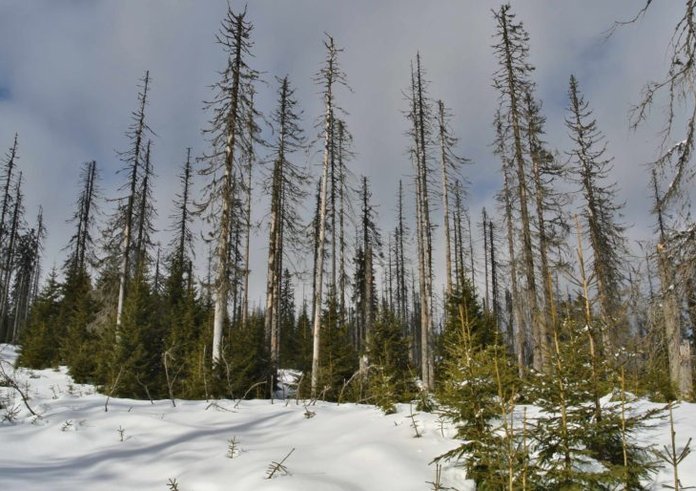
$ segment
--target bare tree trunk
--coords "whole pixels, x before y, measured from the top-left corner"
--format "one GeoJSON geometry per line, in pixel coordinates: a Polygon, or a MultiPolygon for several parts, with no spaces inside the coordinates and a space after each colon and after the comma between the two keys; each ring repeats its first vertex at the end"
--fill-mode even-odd
{"type": "Polygon", "coordinates": [[[396,240],[398,247],[397,261],[398,267],[397,269],[398,273],[397,279],[398,287],[399,307],[400,319],[404,326],[408,326],[408,289],[406,279],[404,241],[405,230],[403,212],[403,189],[402,182],[400,179],[399,184],[398,211],[398,224],[397,226],[398,236],[396,240]]]}
{"type": "Polygon", "coordinates": [[[10,286],[13,270],[13,261],[15,253],[15,243],[17,238],[22,205],[21,185],[22,177],[22,172],[20,172],[16,186],[16,190],[14,204],[14,210],[12,216],[12,220],[9,232],[9,241],[5,253],[6,253],[5,262],[3,269],[3,288],[0,299],[0,332],[4,332],[5,339],[0,339],[0,341],[4,341],[8,340],[10,332],[7,316],[9,308],[9,294],[10,286]]]}
{"type": "Polygon", "coordinates": [[[340,319],[341,323],[345,322],[346,308],[345,302],[346,294],[345,243],[345,190],[346,182],[344,155],[344,129],[343,122],[339,120],[338,125],[338,146],[339,186],[339,248],[340,252],[339,267],[339,293],[340,319]]]}
{"type": "Polygon", "coordinates": [[[244,28],[240,25],[234,34],[236,43],[232,62],[234,67],[231,74],[232,78],[230,105],[228,112],[224,153],[224,170],[222,188],[222,198],[218,240],[216,249],[217,265],[215,284],[212,356],[213,365],[218,364],[221,358],[222,337],[224,321],[227,315],[227,306],[230,286],[229,275],[229,268],[230,236],[233,218],[234,183],[235,177],[233,172],[235,148],[237,140],[237,121],[239,117],[240,81],[240,72],[242,63],[243,35],[244,28]]]}
{"type": "Polygon", "coordinates": [[[490,260],[491,266],[490,265],[491,274],[491,309],[496,319],[498,319],[499,313],[498,292],[497,269],[494,235],[494,226],[492,221],[489,221],[488,231],[489,235],[490,260]]]}
{"type": "Polygon", "coordinates": [[[329,145],[328,141],[329,129],[332,117],[331,111],[332,111],[330,104],[326,109],[326,114],[325,129],[326,135],[320,192],[319,221],[316,258],[315,275],[315,289],[313,301],[313,310],[314,314],[313,325],[313,343],[312,360],[311,391],[312,397],[316,397],[318,385],[320,346],[321,316],[322,299],[324,246],[326,227],[327,195],[327,189],[329,169],[329,145]]]}
{"type": "MultiPolygon", "coordinates": [[[[510,18],[506,11],[500,18],[502,30],[502,43],[505,55],[504,66],[507,89],[507,95],[509,99],[509,111],[510,125],[512,132],[513,154],[512,161],[516,170],[517,198],[519,205],[522,242],[521,247],[522,267],[525,277],[525,300],[526,306],[530,313],[533,344],[533,365],[536,370],[541,370],[543,366],[543,359],[541,349],[541,334],[539,329],[536,280],[535,276],[534,257],[528,204],[529,198],[523,146],[522,141],[522,129],[519,98],[521,94],[518,93],[520,83],[519,76],[515,71],[514,51],[511,40],[508,21],[510,18]]],[[[521,299],[516,296],[515,301],[519,303],[521,299]]]]}
{"type": "Polygon", "coordinates": [[[445,111],[443,102],[439,99],[438,106],[439,136],[440,140],[441,162],[443,202],[444,221],[443,225],[445,238],[445,250],[446,270],[445,274],[446,282],[446,291],[448,298],[452,293],[452,260],[450,230],[449,197],[449,178],[446,142],[445,125],[445,111]]]}
{"type": "Polygon", "coordinates": [[[515,236],[512,212],[512,199],[510,185],[509,166],[503,155],[504,181],[503,196],[507,231],[508,253],[510,265],[511,303],[514,309],[514,319],[516,326],[516,330],[512,329],[515,336],[515,352],[517,356],[518,370],[520,376],[524,375],[526,364],[525,356],[526,336],[527,331],[525,321],[524,308],[519,299],[518,277],[514,238],[515,236]]]}
{"type": "Polygon", "coordinates": [[[151,140],[148,140],[146,147],[145,158],[140,200],[140,208],[138,214],[138,230],[135,243],[136,271],[136,275],[140,275],[145,273],[146,247],[147,247],[146,240],[148,221],[146,217],[148,205],[148,200],[151,172],[150,154],[151,148],[151,140]]]}
{"type": "MultiPolygon", "coordinates": [[[[4,342],[6,337],[5,330],[5,320],[3,313],[5,299],[9,292],[10,287],[9,282],[9,278],[5,280],[5,276],[8,272],[4,263],[8,264],[11,259],[11,254],[8,248],[5,247],[5,241],[7,234],[5,221],[11,204],[11,190],[13,168],[16,166],[18,137],[15,133],[14,141],[5,164],[5,179],[3,194],[3,202],[0,214],[0,251],[4,251],[0,256],[0,263],[3,263],[0,268],[0,275],[2,279],[0,282],[0,304],[2,304],[2,308],[0,308],[0,342],[4,342]]],[[[9,325],[7,330],[9,331],[9,325]]]]}
{"type": "Polygon", "coordinates": [[[487,226],[488,222],[486,210],[487,209],[483,208],[482,215],[482,223],[484,243],[484,276],[485,280],[484,285],[485,292],[484,296],[485,302],[485,309],[490,311],[489,286],[489,271],[488,267],[489,247],[488,241],[489,235],[487,232],[487,226]]]}
{"type": "MultiPolygon", "coordinates": [[[[474,257],[473,236],[472,232],[470,215],[468,210],[463,210],[466,218],[469,243],[469,253],[471,282],[472,286],[476,284],[475,277],[475,261],[474,257]]],[[[463,255],[462,257],[462,265],[463,263],[463,255]]]]}
{"type": "Polygon", "coordinates": [[[248,112],[247,119],[247,138],[248,138],[246,151],[247,163],[246,167],[245,212],[245,225],[244,246],[243,291],[241,321],[242,326],[246,326],[248,317],[250,262],[250,247],[251,221],[252,169],[255,157],[253,144],[255,136],[254,109],[253,104],[253,92],[250,96],[251,105],[248,112]]]}
{"type": "Polygon", "coordinates": [[[12,181],[12,174],[16,164],[18,141],[18,135],[15,134],[13,145],[7,158],[6,167],[6,173],[3,194],[3,202],[0,214],[0,247],[3,244],[5,232],[5,221],[10,204],[10,189],[12,181]]]}
{"type": "Polygon", "coordinates": [[[124,306],[127,281],[128,281],[130,257],[131,239],[133,224],[134,203],[138,176],[139,162],[143,136],[146,127],[145,122],[145,107],[147,103],[147,94],[149,82],[149,69],[145,75],[139,109],[137,116],[138,121],[136,126],[134,147],[132,156],[133,160],[130,179],[130,193],[128,197],[126,212],[126,221],[124,231],[123,248],[119,284],[119,291],[117,304],[116,321],[117,328],[121,326],[123,308],[124,306]]]}
{"type": "Polygon", "coordinates": [[[693,389],[691,372],[686,373],[682,368],[682,364],[686,365],[686,360],[682,358],[682,351],[685,355],[689,350],[682,348],[681,318],[674,273],[663,241],[657,245],[658,267],[662,288],[662,310],[671,382],[682,398],[689,398],[693,389]]]}
{"type": "Polygon", "coordinates": [[[431,390],[434,386],[434,371],[431,342],[432,332],[432,245],[431,228],[429,210],[427,180],[426,129],[426,113],[420,57],[418,53],[415,77],[412,81],[413,93],[413,104],[414,134],[416,145],[415,157],[416,161],[417,217],[417,228],[419,259],[419,278],[420,290],[419,294],[421,326],[421,368],[423,385],[426,390],[431,390]]]}
{"type": "MultiPolygon", "coordinates": [[[[544,186],[542,182],[540,155],[540,150],[533,140],[534,135],[531,134],[531,128],[528,128],[530,149],[532,164],[532,173],[535,190],[535,196],[538,236],[538,247],[540,262],[540,272],[543,284],[543,310],[537,318],[538,328],[538,341],[542,367],[546,367],[550,351],[550,327],[553,321],[554,301],[552,282],[548,256],[549,243],[544,212],[545,208],[544,199],[544,186]]],[[[528,98],[532,97],[528,94],[528,98]]]]}
{"type": "Polygon", "coordinates": [[[280,251],[278,251],[278,238],[280,215],[279,205],[280,191],[279,187],[281,178],[279,170],[275,170],[273,179],[272,190],[269,240],[268,245],[268,262],[266,292],[266,304],[264,324],[266,341],[270,347],[271,363],[275,367],[275,357],[277,340],[273,334],[276,332],[275,325],[277,317],[274,312],[276,307],[278,294],[277,289],[278,282],[277,273],[277,259],[280,251]]]}
{"type": "Polygon", "coordinates": [[[313,340],[311,386],[312,397],[316,397],[318,387],[321,326],[321,315],[325,246],[327,205],[329,177],[332,154],[332,141],[334,121],[333,93],[335,56],[337,51],[335,47],[333,39],[329,36],[326,47],[329,52],[328,65],[326,69],[325,90],[324,98],[325,105],[324,132],[324,145],[322,169],[319,198],[318,235],[316,244],[315,287],[313,302],[313,340]]]}

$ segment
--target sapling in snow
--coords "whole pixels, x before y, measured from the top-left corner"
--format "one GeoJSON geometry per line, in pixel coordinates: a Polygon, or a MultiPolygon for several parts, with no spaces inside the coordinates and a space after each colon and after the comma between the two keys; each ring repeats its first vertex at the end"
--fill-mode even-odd
{"type": "Polygon", "coordinates": [[[422,436],[419,430],[418,426],[418,422],[415,418],[415,416],[419,414],[417,413],[413,414],[413,409],[412,405],[408,405],[410,410],[409,415],[405,417],[411,420],[410,428],[411,427],[414,431],[414,438],[419,438],[422,436]]]}
{"type": "Polygon", "coordinates": [[[435,477],[434,481],[426,481],[426,484],[431,484],[431,491],[457,491],[455,488],[447,487],[442,484],[442,465],[436,462],[435,467],[435,477]]]}
{"type": "Polygon", "coordinates": [[[687,487],[682,484],[679,477],[679,466],[682,462],[691,452],[690,444],[692,440],[690,436],[685,446],[678,450],[676,444],[676,433],[674,428],[673,409],[674,404],[669,404],[668,408],[669,412],[670,428],[670,446],[665,445],[662,450],[653,450],[654,454],[672,467],[673,481],[673,485],[663,485],[663,487],[677,491],[689,489],[696,489],[696,487],[692,486],[687,487]]]}
{"type": "Polygon", "coordinates": [[[294,448],[279,462],[273,461],[269,464],[268,469],[266,475],[266,479],[271,479],[279,472],[286,476],[290,473],[284,463],[296,449],[294,448]]]}
{"type": "Polygon", "coordinates": [[[125,433],[125,429],[120,426],[120,424],[116,431],[118,432],[120,438],[120,442],[123,442],[125,438],[124,437],[125,433]]]}
{"type": "Polygon", "coordinates": [[[226,457],[232,459],[238,456],[241,451],[239,445],[239,441],[236,436],[235,436],[228,440],[228,446],[227,450],[226,457]]]}

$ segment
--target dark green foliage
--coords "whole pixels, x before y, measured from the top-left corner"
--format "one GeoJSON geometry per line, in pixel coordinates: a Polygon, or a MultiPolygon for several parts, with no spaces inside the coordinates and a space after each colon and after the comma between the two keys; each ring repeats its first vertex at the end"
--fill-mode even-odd
{"type": "MultiPolygon", "coordinates": [[[[283,358],[283,344],[281,344],[281,359],[283,366],[297,369],[307,373],[311,370],[312,346],[313,341],[312,336],[312,326],[309,316],[307,303],[305,301],[297,318],[297,322],[292,331],[293,340],[286,344],[286,358],[283,358]],[[295,343],[297,349],[291,353],[287,346],[295,343]]],[[[281,343],[283,340],[283,331],[281,331],[281,343]]]]}
{"type": "Polygon", "coordinates": [[[461,277],[460,286],[454,289],[447,302],[446,320],[442,334],[438,339],[437,351],[440,362],[436,368],[438,375],[443,366],[442,362],[447,360],[449,347],[461,340],[462,326],[466,325],[472,348],[490,346],[501,342],[495,318],[488,311],[484,312],[479,303],[472,286],[467,278],[461,277]]]}
{"type": "MultiPolygon", "coordinates": [[[[294,287],[293,288],[289,271],[287,269],[283,272],[279,301],[279,312],[277,312],[279,324],[280,348],[280,361],[281,367],[290,368],[295,368],[301,370],[308,370],[311,366],[311,332],[307,338],[308,331],[301,332],[300,327],[300,322],[296,323],[295,318],[294,287]],[[306,358],[305,354],[309,356],[308,365],[302,360],[306,358]],[[309,339],[309,344],[304,343],[309,339]]],[[[303,312],[306,317],[306,305],[303,312]]],[[[306,328],[310,325],[306,323],[306,328]]]]}
{"type": "Polygon", "coordinates": [[[140,276],[136,276],[129,285],[123,313],[122,325],[115,329],[115,340],[108,380],[113,380],[118,372],[124,369],[119,383],[113,393],[117,396],[143,398],[157,396],[163,387],[160,377],[161,373],[162,327],[155,304],[156,300],[151,291],[148,283],[140,276]]]}
{"type": "Polygon", "coordinates": [[[384,310],[377,317],[373,331],[368,338],[367,355],[369,361],[368,380],[368,392],[371,402],[378,406],[387,414],[395,411],[394,403],[410,401],[414,396],[416,390],[413,371],[409,363],[408,353],[409,349],[407,340],[403,334],[403,328],[393,311],[384,310]]]}
{"type": "Polygon", "coordinates": [[[338,400],[344,385],[354,375],[358,368],[358,356],[352,346],[348,325],[340,323],[339,318],[338,305],[334,296],[330,295],[326,307],[322,313],[320,359],[320,367],[318,393],[323,394],[324,400],[338,400]]]}
{"type": "Polygon", "coordinates": [[[56,272],[52,271],[43,290],[34,303],[28,324],[21,337],[22,351],[17,361],[18,365],[30,368],[40,369],[58,365],[60,360],[59,355],[59,343],[61,339],[60,325],[57,321],[60,313],[61,289],[56,277],[56,272]]]}
{"type": "Polygon", "coordinates": [[[97,363],[95,359],[97,337],[91,325],[94,321],[96,313],[96,306],[89,277],[83,270],[73,270],[68,273],[68,277],[64,286],[64,294],[61,306],[61,314],[58,324],[64,326],[65,335],[60,341],[60,351],[62,363],[67,365],[74,380],[79,383],[94,382],[93,378],[97,363]]]}
{"type": "Polygon", "coordinates": [[[513,361],[497,341],[495,324],[490,317],[482,312],[469,285],[465,281],[461,290],[454,293],[450,299],[446,326],[439,345],[440,359],[436,392],[444,414],[457,425],[458,436],[462,441],[461,445],[436,459],[462,459],[468,478],[475,480],[480,489],[501,489],[511,476],[523,472],[520,463],[524,462],[524,455],[517,450],[517,438],[509,421],[519,383],[513,361]]]}
{"type": "Polygon", "coordinates": [[[265,343],[264,326],[264,317],[258,313],[251,313],[247,324],[243,326],[233,326],[225,331],[229,337],[229,341],[223,343],[222,361],[213,369],[213,395],[223,397],[240,398],[244,396],[255,398],[268,397],[273,373],[267,348],[265,343]],[[249,391],[255,384],[259,384],[253,389],[249,391]]]}
{"type": "Polygon", "coordinates": [[[646,478],[654,467],[648,456],[648,451],[632,442],[632,435],[655,415],[654,411],[635,415],[622,390],[611,399],[604,397],[619,382],[606,363],[597,357],[593,347],[595,334],[591,328],[581,327],[568,320],[560,333],[555,331],[548,370],[535,376],[530,394],[534,396],[535,402],[542,410],[533,432],[534,446],[538,452],[539,484],[548,489],[614,489],[618,486],[624,486],[628,489],[643,489],[639,481],[646,478]]]}

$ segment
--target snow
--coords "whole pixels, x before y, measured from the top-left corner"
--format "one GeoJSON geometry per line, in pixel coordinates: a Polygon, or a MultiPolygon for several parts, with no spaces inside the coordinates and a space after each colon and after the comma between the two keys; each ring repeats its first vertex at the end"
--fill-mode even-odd
{"type": "MultiPolygon", "coordinates": [[[[97,393],[92,386],[74,384],[62,366],[57,370],[17,370],[14,376],[21,388],[28,384],[31,406],[41,417],[32,417],[12,388],[0,387],[0,398],[10,396],[21,410],[14,422],[0,422],[0,490],[44,491],[107,490],[167,490],[168,479],[176,479],[181,491],[254,490],[425,490],[432,487],[425,482],[434,480],[435,468],[428,463],[435,457],[456,446],[450,427],[443,438],[436,415],[423,413],[415,415],[422,438],[414,438],[408,405],[400,405],[396,414],[386,416],[373,406],[319,402],[306,408],[302,401],[243,401],[219,400],[214,402],[177,400],[174,408],[168,399],[154,402],[112,398],[104,411],[106,396],[97,393]],[[294,453],[284,462],[290,474],[266,479],[266,471],[272,461],[279,462],[294,448],[294,453]],[[235,458],[227,457],[229,442],[233,437],[238,442],[239,452],[235,458]],[[307,410],[316,414],[306,418],[307,410]],[[118,429],[123,429],[123,442],[118,429]]],[[[459,469],[447,468],[443,470],[443,483],[463,491],[472,488],[459,469]]],[[[13,346],[0,345],[0,357],[13,363],[17,353],[13,346]]]]}
{"type": "MultiPolygon", "coordinates": [[[[109,490],[168,490],[167,481],[176,479],[179,491],[256,490],[330,491],[335,490],[433,490],[435,467],[431,459],[457,446],[453,428],[445,423],[443,430],[437,414],[414,413],[422,438],[414,438],[409,405],[398,405],[398,413],[386,416],[373,406],[319,402],[309,407],[291,397],[285,400],[219,401],[177,401],[173,408],[170,400],[150,401],[110,398],[107,413],[104,409],[106,398],[89,385],[75,385],[63,366],[57,370],[18,370],[12,376],[31,398],[29,404],[41,417],[31,416],[14,389],[0,386],[0,400],[20,409],[14,421],[0,422],[0,490],[42,491],[109,490]],[[270,464],[281,460],[295,449],[284,463],[289,473],[278,472],[273,479],[265,479],[270,464]],[[237,441],[235,457],[229,458],[229,440],[237,441]]],[[[677,445],[678,449],[696,434],[696,404],[682,403],[674,411],[677,445]]],[[[442,474],[442,485],[460,491],[475,489],[461,468],[445,463],[442,474]]],[[[638,436],[645,445],[669,445],[669,423],[666,417],[638,436]]],[[[696,452],[688,455],[679,467],[682,485],[696,485],[696,452]]],[[[664,468],[654,477],[650,490],[672,482],[671,469],[664,468]]],[[[14,346],[0,345],[0,358],[13,363],[18,353],[14,346]]],[[[290,389],[299,374],[288,370],[282,374],[283,385],[290,389]]],[[[515,413],[525,411],[529,419],[538,416],[539,408],[518,406],[515,413]]],[[[639,399],[637,408],[646,410],[660,405],[639,399]]]]}

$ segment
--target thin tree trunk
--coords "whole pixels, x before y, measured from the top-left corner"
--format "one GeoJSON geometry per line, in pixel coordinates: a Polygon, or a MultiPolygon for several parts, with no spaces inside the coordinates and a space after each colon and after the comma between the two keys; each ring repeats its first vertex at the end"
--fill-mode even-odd
{"type": "MultiPolygon", "coordinates": [[[[530,312],[531,320],[533,344],[533,365],[536,370],[541,370],[543,366],[543,359],[541,349],[541,335],[539,330],[537,296],[534,262],[534,254],[530,226],[530,219],[528,205],[528,194],[526,170],[522,142],[522,131],[516,80],[514,69],[513,54],[508,29],[507,16],[502,16],[503,42],[505,46],[505,66],[510,107],[509,115],[513,134],[513,158],[517,176],[517,196],[519,203],[522,238],[522,261],[526,282],[525,289],[526,305],[530,312]]],[[[519,302],[519,296],[514,301],[519,302]]]]}
{"type": "Polygon", "coordinates": [[[485,280],[484,284],[485,292],[484,296],[485,300],[485,306],[486,310],[490,310],[489,285],[489,275],[488,260],[489,254],[488,233],[487,229],[488,225],[488,220],[486,210],[487,209],[483,208],[482,215],[482,221],[484,244],[484,272],[485,280]]]}
{"type": "Polygon", "coordinates": [[[445,238],[445,250],[446,270],[445,274],[446,282],[446,291],[448,298],[452,293],[452,258],[450,233],[449,202],[449,178],[447,156],[445,128],[445,111],[443,102],[439,99],[438,104],[438,112],[440,140],[441,162],[443,202],[444,221],[443,225],[445,238]]]}
{"type": "Polygon", "coordinates": [[[316,397],[318,387],[321,326],[321,318],[324,260],[324,245],[326,233],[326,224],[328,183],[332,154],[331,147],[334,121],[333,94],[333,62],[334,46],[333,39],[329,38],[328,48],[330,52],[329,63],[326,82],[324,134],[324,146],[321,182],[320,186],[319,199],[318,234],[316,247],[315,284],[315,289],[313,301],[313,343],[312,358],[311,391],[312,397],[316,397]]]}
{"type": "Polygon", "coordinates": [[[7,316],[8,312],[10,283],[12,276],[12,262],[14,258],[15,250],[15,243],[17,239],[22,201],[21,189],[22,173],[20,172],[16,187],[16,193],[9,236],[9,240],[6,251],[5,263],[3,270],[3,284],[2,297],[0,297],[0,331],[5,332],[4,337],[7,341],[10,331],[7,316]]]}
{"type": "Polygon", "coordinates": [[[492,311],[497,321],[499,313],[498,294],[497,271],[497,267],[494,236],[494,226],[492,221],[489,221],[488,229],[489,235],[490,260],[491,266],[490,265],[491,274],[491,303],[492,311]]]}
{"type": "Polygon", "coordinates": [[[119,282],[119,290],[116,317],[116,322],[117,328],[121,326],[123,309],[125,300],[126,288],[129,274],[130,258],[131,238],[133,223],[133,211],[137,182],[139,163],[143,134],[145,130],[145,106],[147,102],[147,94],[149,82],[149,69],[145,75],[142,96],[140,103],[133,155],[133,160],[130,179],[130,193],[128,197],[126,213],[126,221],[124,230],[123,249],[119,282]]]}
{"type": "Polygon", "coordinates": [[[245,208],[245,222],[244,251],[244,268],[243,270],[244,278],[241,321],[242,326],[247,326],[249,295],[250,257],[251,212],[252,176],[252,168],[254,161],[254,150],[253,146],[254,136],[254,122],[253,95],[252,93],[250,107],[248,115],[247,128],[248,132],[247,153],[246,186],[245,193],[246,197],[245,208]]]}
{"type": "Polygon", "coordinates": [[[212,355],[213,366],[220,362],[221,354],[223,326],[227,313],[227,306],[229,294],[229,265],[230,235],[232,224],[232,208],[234,196],[234,177],[233,173],[234,155],[237,137],[237,120],[239,116],[240,80],[240,73],[242,62],[242,50],[243,42],[242,37],[244,29],[240,26],[235,32],[236,40],[236,48],[233,62],[231,95],[226,132],[224,172],[223,176],[221,213],[219,225],[220,229],[216,251],[217,265],[215,288],[212,355]]]}
{"type": "Polygon", "coordinates": [[[417,205],[419,248],[420,307],[421,325],[421,369],[424,388],[430,391],[434,386],[434,370],[431,345],[432,327],[432,241],[429,211],[427,180],[427,164],[425,130],[426,125],[425,114],[425,105],[420,57],[417,53],[416,80],[414,86],[414,117],[416,140],[416,155],[417,205]]]}

